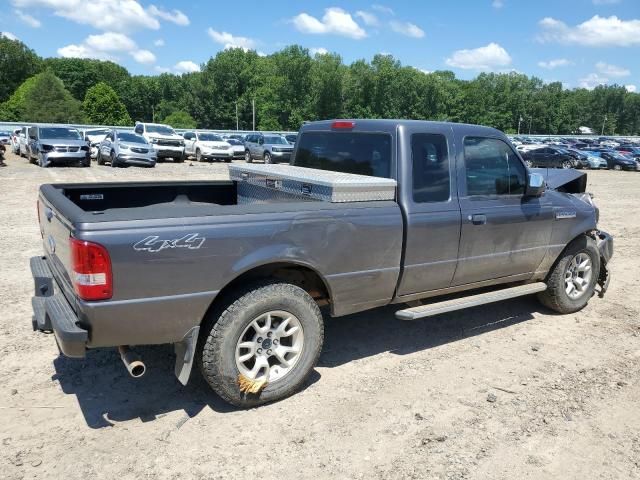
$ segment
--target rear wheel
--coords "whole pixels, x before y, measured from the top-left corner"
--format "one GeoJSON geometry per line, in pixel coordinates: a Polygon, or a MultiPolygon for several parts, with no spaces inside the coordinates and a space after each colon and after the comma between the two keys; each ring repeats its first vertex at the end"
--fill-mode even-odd
{"type": "Polygon", "coordinates": [[[323,342],[323,322],[319,308],[312,298],[301,288],[285,283],[261,282],[237,292],[226,304],[224,310],[218,318],[210,318],[199,347],[198,356],[201,372],[214,391],[228,402],[241,407],[251,407],[285,398],[299,390],[317,362],[323,342]]]}
{"type": "Polygon", "coordinates": [[[573,166],[572,162],[568,160],[564,160],[561,165],[563,169],[569,169],[573,167],[573,166]]]}
{"type": "Polygon", "coordinates": [[[622,166],[617,164],[613,166],[613,170],[620,171],[622,170],[622,166]]]}
{"type": "Polygon", "coordinates": [[[600,255],[594,240],[589,237],[583,236],[573,241],[563,252],[550,273],[547,280],[547,289],[538,295],[539,300],[546,306],[559,313],[572,313],[584,308],[594,293],[600,270],[600,255]]]}

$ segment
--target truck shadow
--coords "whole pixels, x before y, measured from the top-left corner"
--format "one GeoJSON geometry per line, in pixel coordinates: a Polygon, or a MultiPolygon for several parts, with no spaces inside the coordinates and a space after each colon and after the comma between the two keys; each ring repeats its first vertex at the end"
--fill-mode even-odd
{"type": "MultiPolygon", "coordinates": [[[[115,349],[88,350],[86,358],[79,360],[60,356],[54,360],[55,373],[51,379],[59,382],[64,393],[76,395],[81,411],[89,428],[101,428],[113,426],[118,423],[135,419],[145,422],[153,421],[171,412],[183,410],[185,414],[184,421],[196,416],[206,407],[223,414],[237,410],[213,393],[195,367],[187,386],[180,385],[173,374],[174,355],[172,345],[135,347],[147,365],[147,373],[137,380],[129,377],[115,349]]],[[[534,299],[522,298],[410,322],[396,320],[394,314],[398,306],[385,307],[336,319],[326,318],[325,344],[318,367],[334,368],[354,360],[369,357],[385,352],[402,355],[435,347],[487,332],[515,325],[533,318],[532,313],[542,309],[534,299]]],[[[320,375],[316,369],[307,381],[305,388],[320,380],[320,375]]]]}

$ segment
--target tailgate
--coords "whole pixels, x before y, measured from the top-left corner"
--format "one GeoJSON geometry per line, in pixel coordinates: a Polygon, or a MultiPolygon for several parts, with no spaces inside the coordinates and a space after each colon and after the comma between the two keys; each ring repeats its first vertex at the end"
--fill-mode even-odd
{"type": "Polygon", "coordinates": [[[72,262],[71,257],[70,243],[69,239],[73,228],[70,222],[55,208],[50,200],[46,198],[41,191],[38,201],[38,212],[39,220],[43,241],[43,247],[48,265],[58,285],[73,308],[76,309],[76,299],[70,276],[72,262]]]}

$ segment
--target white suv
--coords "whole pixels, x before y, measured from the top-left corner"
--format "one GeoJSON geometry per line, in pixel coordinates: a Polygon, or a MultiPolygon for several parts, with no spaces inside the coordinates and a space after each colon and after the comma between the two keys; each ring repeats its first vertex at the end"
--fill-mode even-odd
{"type": "Polygon", "coordinates": [[[156,152],[157,159],[160,161],[165,158],[172,158],[174,162],[183,162],[185,158],[185,143],[183,137],[175,132],[169,125],[136,122],[134,132],[143,136],[148,141],[156,152]]]}
{"type": "Polygon", "coordinates": [[[215,133],[192,131],[184,133],[185,145],[185,155],[194,155],[198,162],[211,159],[220,161],[231,162],[233,158],[233,150],[231,145],[220,136],[215,133]]]}

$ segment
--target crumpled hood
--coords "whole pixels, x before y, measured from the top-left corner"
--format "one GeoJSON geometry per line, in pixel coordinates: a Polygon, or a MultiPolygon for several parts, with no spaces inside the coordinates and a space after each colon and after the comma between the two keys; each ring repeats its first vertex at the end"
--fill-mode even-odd
{"type": "Polygon", "coordinates": [[[586,191],[587,181],[587,173],[573,169],[536,168],[531,168],[530,171],[542,175],[545,179],[547,188],[562,191],[568,193],[582,193],[586,191]]]}
{"type": "Polygon", "coordinates": [[[50,145],[55,147],[58,146],[70,147],[71,146],[79,146],[77,147],[87,146],[87,140],[58,139],[48,139],[44,138],[39,140],[40,143],[44,145],[50,145]]]}

